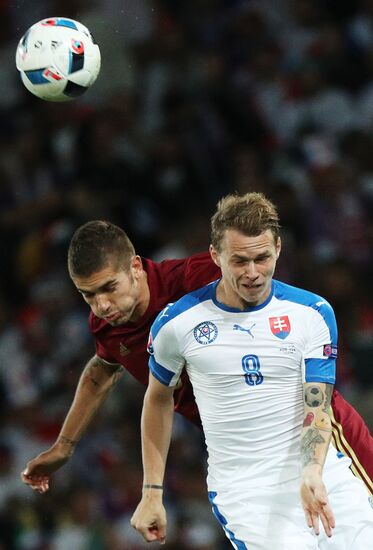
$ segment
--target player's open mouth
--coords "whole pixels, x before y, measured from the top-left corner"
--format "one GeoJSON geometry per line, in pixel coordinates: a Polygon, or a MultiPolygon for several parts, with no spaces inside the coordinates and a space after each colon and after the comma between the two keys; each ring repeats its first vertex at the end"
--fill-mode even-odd
{"type": "Polygon", "coordinates": [[[243,285],[246,289],[251,290],[257,289],[261,287],[262,286],[261,284],[257,284],[253,285],[242,283],[242,287],[243,285]]]}

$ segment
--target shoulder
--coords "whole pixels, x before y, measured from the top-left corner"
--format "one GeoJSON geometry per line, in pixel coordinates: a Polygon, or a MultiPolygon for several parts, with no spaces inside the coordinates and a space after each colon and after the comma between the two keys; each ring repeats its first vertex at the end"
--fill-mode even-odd
{"type": "Polygon", "coordinates": [[[174,303],[168,304],[159,314],[153,323],[151,331],[152,331],[153,339],[159,331],[166,325],[170,326],[178,322],[183,315],[204,302],[211,299],[214,291],[215,285],[213,282],[185,295],[174,303]]]}
{"type": "Polygon", "coordinates": [[[294,309],[298,309],[302,316],[306,315],[312,323],[322,324],[319,326],[327,326],[329,330],[335,335],[337,332],[337,328],[335,316],[333,308],[327,300],[321,296],[307,290],[303,289],[275,280],[274,279],[273,294],[276,299],[287,301],[294,309]]]}
{"type": "Polygon", "coordinates": [[[312,308],[317,311],[324,309],[332,309],[332,307],[326,299],[319,295],[307,290],[284,283],[274,279],[273,284],[273,295],[279,300],[285,300],[293,303],[312,308]]]}
{"type": "Polygon", "coordinates": [[[214,264],[208,252],[203,252],[180,259],[166,259],[160,262],[155,262],[151,260],[143,259],[144,269],[147,271],[150,281],[154,281],[154,284],[161,286],[167,285],[168,292],[176,299],[180,298],[182,294],[192,291],[220,277],[221,275],[220,269],[214,264]]]}
{"type": "Polygon", "coordinates": [[[142,258],[145,271],[152,271],[160,273],[163,275],[171,274],[179,270],[186,270],[197,267],[205,267],[213,264],[210,254],[207,252],[202,252],[183,258],[178,258],[174,259],[168,258],[161,261],[154,261],[148,258],[142,258]]]}

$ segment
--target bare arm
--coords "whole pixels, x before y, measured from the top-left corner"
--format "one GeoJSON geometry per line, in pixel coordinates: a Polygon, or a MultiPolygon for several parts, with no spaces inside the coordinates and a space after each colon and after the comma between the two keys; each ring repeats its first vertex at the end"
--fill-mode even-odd
{"type": "Polygon", "coordinates": [[[302,473],[301,493],[302,503],[309,527],[313,527],[316,534],[319,534],[319,516],[328,536],[332,536],[332,529],[335,525],[333,513],[328,502],[326,489],[322,481],[322,472],[330,442],[332,429],[329,411],[333,388],[331,384],[317,383],[304,383],[304,419],[301,440],[301,451],[302,473]]]}
{"type": "Polygon", "coordinates": [[[108,394],[120,377],[123,369],[120,365],[107,363],[97,356],[93,356],[89,361],[83,371],[79,381],[73,402],[67,415],[58,437],[57,442],[67,446],[72,452],[76,444],[80,439],[98,409],[105,400],[108,394]]]}
{"type": "Polygon", "coordinates": [[[143,469],[144,473],[142,498],[131,520],[132,526],[136,528],[148,542],[156,540],[164,544],[166,533],[166,513],[162,503],[163,491],[163,481],[166,463],[171,437],[174,410],[173,393],[174,389],[163,385],[150,374],[148,388],[145,395],[141,422],[143,469]]]}
{"type": "Polygon", "coordinates": [[[53,446],[30,461],[21,475],[23,481],[33,489],[43,493],[49,489],[50,475],[68,461],[74,451],[76,445],[91,421],[96,412],[105,400],[108,394],[121,375],[122,369],[120,365],[107,363],[95,355],[89,361],[81,374],[73,402],[68,412],[58,437],[53,446]]]}

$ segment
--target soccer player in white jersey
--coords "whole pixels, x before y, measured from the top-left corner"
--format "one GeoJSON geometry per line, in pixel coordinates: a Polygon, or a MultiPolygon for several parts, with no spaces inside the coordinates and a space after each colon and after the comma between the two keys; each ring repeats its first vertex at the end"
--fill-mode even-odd
{"type": "Polygon", "coordinates": [[[201,417],[208,451],[208,490],[214,513],[235,548],[253,550],[367,550],[373,547],[373,511],[366,488],[349,470],[349,460],[330,446],[331,426],[329,407],[334,382],[337,351],[337,329],[333,309],[323,298],[272,279],[281,248],[278,216],[274,205],[261,194],[249,193],[242,196],[231,195],[221,200],[212,219],[211,256],[222,272],[221,279],[187,295],[161,312],[152,327],[149,343],[150,359],[150,378],[142,413],[142,437],[144,476],[143,497],[132,518],[132,525],[141,532],[146,540],[164,542],[166,534],[166,515],[162,500],[164,471],[171,436],[173,412],[172,394],[185,367],[190,378],[201,417]]]}

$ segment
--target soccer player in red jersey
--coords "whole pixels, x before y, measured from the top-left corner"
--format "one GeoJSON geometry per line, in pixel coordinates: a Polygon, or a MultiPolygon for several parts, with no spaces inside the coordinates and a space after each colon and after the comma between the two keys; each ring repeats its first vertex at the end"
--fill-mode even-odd
{"type": "MultiPolygon", "coordinates": [[[[76,287],[91,308],[89,320],[90,329],[95,339],[96,353],[88,362],[81,375],[74,399],[56,442],[48,449],[29,462],[22,475],[23,482],[42,494],[48,490],[51,475],[70,459],[78,442],[98,409],[119,377],[124,367],[142,384],[148,384],[148,355],[146,349],[150,327],[158,313],[169,303],[177,300],[182,296],[220,277],[220,271],[212,261],[209,253],[197,254],[184,259],[166,260],[159,263],[138,256],[126,233],[120,228],[106,221],[92,221],[78,228],[71,241],[68,256],[69,273],[76,287]]],[[[365,423],[357,412],[335,389],[332,400],[333,418],[333,440],[337,449],[351,457],[353,472],[364,481],[369,491],[373,494],[373,440],[365,423]]],[[[190,382],[185,373],[181,377],[179,389],[174,392],[175,410],[199,426],[200,421],[190,382]]]]}

